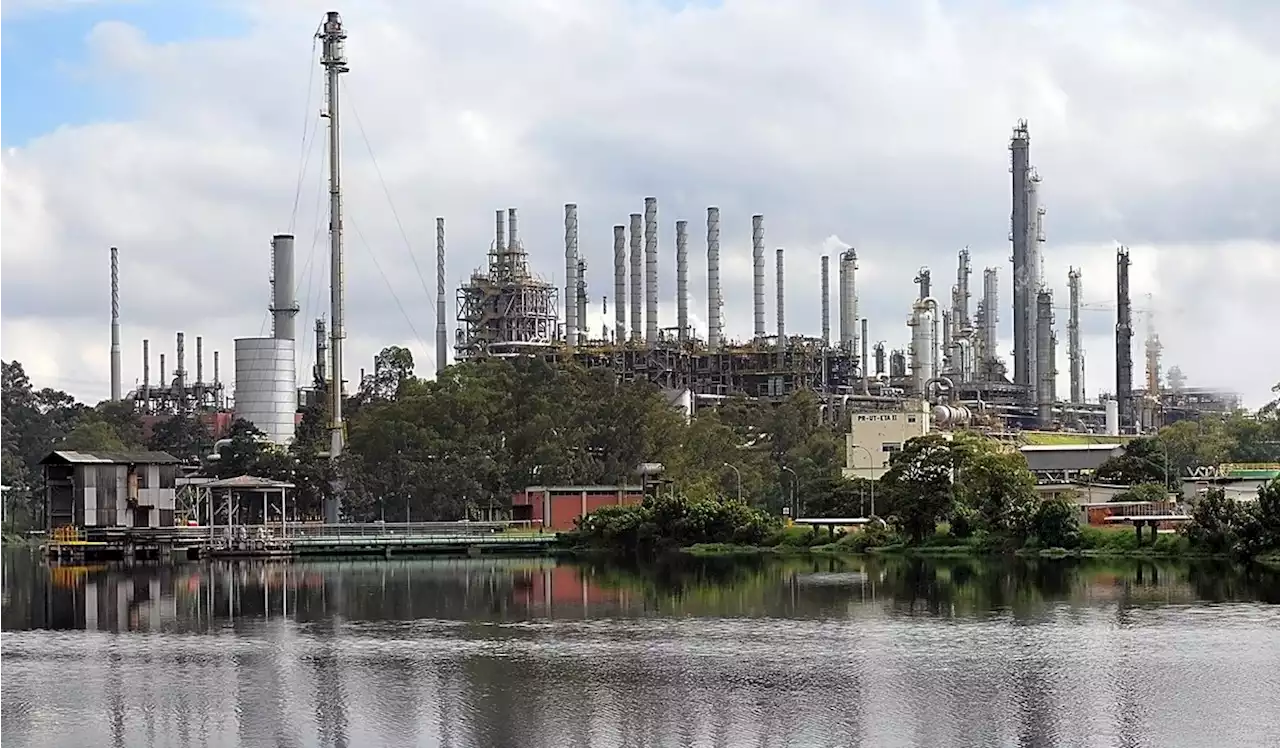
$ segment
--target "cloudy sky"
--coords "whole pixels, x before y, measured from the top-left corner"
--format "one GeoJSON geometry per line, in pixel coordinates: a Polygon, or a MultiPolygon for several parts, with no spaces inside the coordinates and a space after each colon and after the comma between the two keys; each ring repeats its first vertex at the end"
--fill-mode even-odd
{"type": "MultiPolygon", "coordinates": [[[[612,225],[659,197],[664,325],[674,316],[674,220],[690,220],[692,311],[705,327],[705,207],[721,207],[727,334],[751,333],[750,215],[764,213],[771,285],[773,248],[787,248],[788,329],[819,333],[819,256],[851,243],[858,249],[860,294],[873,339],[904,348],[915,270],[930,265],[939,296],[954,282],[956,250],[971,247],[977,294],[983,266],[1000,270],[1002,355],[1011,339],[1008,138],[1017,119],[1028,119],[1046,216],[1045,270],[1058,306],[1060,393],[1066,393],[1066,279],[1069,266],[1083,268],[1086,390],[1092,396],[1113,386],[1115,246],[1132,249],[1136,385],[1143,381],[1141,342],[1149,309],[1165,346],[1165,367],[1179,365],[1192,385],[1233,388],[1257,407],[1280,378],[1280,139],[1280,5],[1244,0],[1073,0],[827,1],[533,0],[352,0],[342,7],[352,71],[344,77],[349,377],[386,344],[408,345],[426,376],[434,365],[434,217],[447,218],[451,287],[484,261],[496,208],[519,206],[523,238],[539,273],[563,283],[563,203],[577,202],[593,303],[612,292],[612,225]]],[[[298,0],[133,0],[8,0],[3,7],[2,349],[36,380],[94,402],[108,395],[109,246],[120,247],[125,387],[141,380],[141,339],[173,361],[174,332],[187,333],[188,369],[194,371],[194,335],[222,354],[222,377],[231,379],[232,339],[267,334],[269,237],[289,230],[297,235],[300,331],[328,312],[325,220],[321,73],[312,36],[329,4],[298,0]]],[[[311,367],[309,333],[298,369],[311,367]]]]}

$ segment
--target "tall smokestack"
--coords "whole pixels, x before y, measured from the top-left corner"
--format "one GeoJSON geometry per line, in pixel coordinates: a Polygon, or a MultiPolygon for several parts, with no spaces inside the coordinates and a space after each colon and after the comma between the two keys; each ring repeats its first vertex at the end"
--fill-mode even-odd
{"type": "Polygon", "coordinates": [[[325,322],[323,318],[316,318],[315,323],[315,363],[313,369],[313,380],[318,390],[327,387],[326,363],[327,356],[326,333],[325,322]]]}
{"type": "Polygon", "coordinates": [[[614,293],[615,315],[615,343],[621,345],[627,341],[627,307],[626,303],[627,275],[626,226],[622,225],[615,225],[613,229],[614,241],[614,293]]]}
{"type": "Polygon", "coordinates": [[[142,342],[143,356],[143,374],[142,397],[144,412],[150,413],[150,369],[149,340],[145,338],[142,342]]]}
{"type": "Polygon", "coordinates": [[[869,376],[869,370],[870,360],[868,357],[868,321],[865,317],[860,320],[861,324],[861,334],[860,338],[861,344],[861,357],[859,361],[859,366],[864,378],[869,376]]]}
{"type": "Polygon", "coordinates": [[[678,220],[675,225],[676,233],[676,269],[678,342],[682,345],[687,342],[689,325],[688,316],[688,250],[687,243],[688,239],[687,228],[688,222],[684,220],[678,220]]]}
{"type": "Polygon", "coordinates": [[[718,207],[707,207],[707,214],[708,322],[708,349],[714,353],[721,347],[721,304],[719,259],[720,245],[720,217],[718,207]]]}
{"type": "Polygon", "coordinates": [[[588,313],[588,301],[587,284],[585,279],[586,265],[585,260],[579,258],[576,263],[575,276],[577,285],[576,294],[576,319],[580,320],[577,330],[577,345],[585,345],[588,338],[588,329],[587,325],[588,313]]]}
{"type": "Polygon", "coordinates": [[[111,334],[110,357],[110,400],[119,401],[122,397],[122,386],[120,332],[118,257],[118,248],[110,247],[110,258],[111,334]]]}
{"type": "Polygon", "coordinates": [[[436,217],[436,255],[437,265],[436,272],[437,288],[436,311],[436,371],[438,377],[448,366],[448,342],[446,324],[446,268],[445,219],[441,217],[436,217]]]}
{"type": "Polygon", "coordinates": [[[214,389],[215,407],[222,408],[222,398],[220,384],[221,383],[220,376],[219,353],[216,349],[212,355],[213,382],[212,383],[214,389]]]}
{"type": "Polygon", "coordinates": [[[1119,406],[1120,428],[1135,425],[1133,409],[1132,384],[1132,323],[1130,302],[1129,277],[1130,260],[1128,247],[1120,246],[1117,251],[1117,320],[1115,329],[1116,363],[1116,392],[1115,396],[1119,406]]]}
{"type": "Polygon", "coordinates": [[[646,197],[645,202],[644,220],[645,270],[645,295],[646,317],[645,337],[646,345],[650,347],[656,346],[658,339],[659,322],[658,315],[658,251],[657,200],[653,197],[646,197]]]}
{"type": "Polygon", "coordinates": [[[509,255],[520,251],[520,246],[518,236],[517,210],[514,206],[507,209],[507,221],[508,225],[507,236],[507,246],[509,255]]]}
{"type": "Polygon", "coordinates": [[[166,379],[166,357],[164,353],[159,353],[159,381],[158,383],[162,391],[167,392],[170,386],[170,382],[166,379]]]}
{"type": "Polygon", "coordinates": [[[784,249],[778,248],[776,252],[777,335],[777,347],[779,354],[779,361],[780,367],[785,360],[785,351],[787,347],[785,323],[785,297],[784,274],[784,249]]]}
{"type": "Polygon", "coordinates": [[[756,339],[761,339],[766,335],[765,328],[765,269],[763,215],[752,215],[753,300],[753,317],[754,323],[753,334],[756,339]]]}
{"type": "Polygon", "coordinates": [[[841,348],[851,354],[856,351],[857,332],[856,327],[858,316],[858,302],[856,286],[857,257],[855,248],[850,247],[839,256],[839,331],[841,348]]]}
{"type": "Polygon", "coordinates": [[[1030,170],[1029,148],[1030,138],[1026,120],[1019,120],[1010,139],[1012,186],[1011,239],[1012,243],[1013,283],[1014,383],[1028,388],[1028,392],[1033,392],[1035,385],[1032,372],[1034,365],[1034,319],[1032,311],[1035,292],[1029,272],[1029,252],[1028,241],[1032,224],[1031,201],[1029,184],[1030,170]]]}
{"type": "Polygon", "coordinates": [[[1084,403],[1083,374],[1083,359],[1079,321],[1081,284],[1081,271],[1071,267],[1068,274],[1069,304],[1068,355],[1069,361],[1070,396],[1072,403],[1084,403]]]}
{"type": "Polygon", "coordinates": [[[571,348],[576,344],[579,325],[585,325],[585,320],[579,320],[577,298],[580,291],[580,283],[577,277],[578,269],[578,221],[576,204],[566,203],[564,207],[565,247],[565,343],[571,348]]]}
{"type": "Polygon", "coordinates": [[[195,386],[202,387],[204,382],[203,373],[203,343],[202,336],[196,336],[196,363],[195,386]]]}
{"type": "Polygon", "coordinates": [[[183,332],[176,332],[176,367],[174,373],[175,381],[179,390],[179,398],[185,394],[186,381],[185,358],[185,345],[183,332]]]}
{"type": "Polygon", "coordinates": [[[506,250],[505,233],[505,211],[499,208],[495,213],[495,253],[499,255],[504,254],[506,250]]]}
{"type": "Polygon", "coordinates": [[[295,318],[299,310],[295,295],[294,264],[294,236],[287,234],[276,234],[271,241],[273,267],[272,276],[273,299],[271,308],[274,338],[280,340],[296,340],[295,318]]]}
{"type": "Polygon", "coordinates": [[[821,259],[820,281],[821,285],[821,318],[822,340],[824,348],[830,345],[830,323],[829,270],[829,256],[823,255],[821,259]]]}
{"type": "Polygon", "coordinates": [[[1052,308],[1052,293],[1047,290],[1040,290],[1037,294],[1037,344],[1036,348],[1038,360],[1036,369],[1038,378],[1037,387],[1037,422],[1041,429],[1052,427],[1052,409],[1054,401],[1054,385],[1056,377],[1052,362],[1053,346],[1053,333],[1052,326],[1054,319],[1052,308]]]}
{"type": "Polygon", "coordinates": [[[643,326],[642,298],[643,294],[643,262],[641,252],[641,226],[642,216],[638,213],[631,213],[629,219],[630,247],[630,324],[632,341],[638,342],[642,341],[643,326]]]}

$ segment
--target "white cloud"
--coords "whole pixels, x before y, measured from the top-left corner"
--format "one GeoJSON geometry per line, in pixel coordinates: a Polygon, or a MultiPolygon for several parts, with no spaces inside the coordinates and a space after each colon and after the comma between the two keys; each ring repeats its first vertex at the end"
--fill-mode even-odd
{"type": "MultiPolygon", "coordinates": [[[[1135,307],[1151,292],[1168,365],[1179,364],[1193,384],[1234,386],[1256,406],[1280,375],[1273,323],[1280,277],[1280,150],[1273,136],[1280,119],[1280,56],[1259,4],[1227,3],[1217,12],[1186,2],[1020,4],[1016,9],[979,2],[858,4],[740,0],[674,11],[656,3],[591,0],[518,3],[367,3],[344,17],[350,36],[345,140],[350,377],[384,345],[409,341],[423,374],[434,368],[434,216],[448,218],[450,286],[483,262],[495,208],[519,205],[523,236],[541,274],[562,274],[562,203],[576,201],[593,302],[612,293],[612,228],[652,194],[660,198],[663,312],[674,289],[674,219],[690,220],[691,314],[705,317],[705,206],[721,206],[727,333],[750,334],[750,214],[765,213],[768,249],[787,246],[788,326],[818,334],[818,260],[834,234],[858,247],[860,283],[873,337],[903,347],[915,270],[930,264],[937,285],[950,286],[957,249],[972,247],[975,293],[984,265],[1000,268],[1003,331],[1009,337],[1008,136],[1015,119],[1027,117],[1048,210],[1046,273],[1064,307],[1067,266],[1083,267],[1086,302],[1113,302],[1115,242],[1132,246],[1135,307]],[[419,280],[366,148],[366,134],[426,281],[419,280]],[[420,338],[387,290],[389,281],[420,338]]],[[[107,246],[121,246],[126,380],[140,376],[140,338],[165,351],[179,328],[224,352],[223,377],[230,378],[231,340],[264,330],[269,236],[291,227],[304,114],[319,112],[320,70],[308,57],[323,4],[272,3],[244,8],[252,31],[240,38],[156,45],[119,23],[100,26],[87,40],[100,86],[138,103],[128,121],[62,128],[3,155],[3,354],[27,363],[32,376],[93,400],[107,392],[107,246]]],[[[297,201],[300,331],[327,308],[321,153],[315,148],[297,201]]],[[[1110,311],[1085,312],[1088,391],[1108,388],[1113,375],[1110,311]]],[[[1065,392],[1066,310],[1057,315],[1065,392]]],[[[1134,371],[1141,382],[1143,324],[1139,319],[1134,371]]]]}

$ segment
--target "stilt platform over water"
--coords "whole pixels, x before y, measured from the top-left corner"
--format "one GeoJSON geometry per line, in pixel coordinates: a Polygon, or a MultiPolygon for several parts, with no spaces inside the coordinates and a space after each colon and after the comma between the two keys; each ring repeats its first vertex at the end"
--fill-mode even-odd
{"type": "Polygon", "coordinates": [[[329,556],[433,554],[473,555],[505,553],[538,553],[553,547],[558,536],[553,532],[541,532],[525,523],[507,522],[428,522],[416,523],[310,524],[306,523],[158,528],[57,528],[43,548],[51,558],[70,561],[109,559],[138,559],[171,560],[206,557],[257,558],[290,558],[304,556],[329,556]]]}

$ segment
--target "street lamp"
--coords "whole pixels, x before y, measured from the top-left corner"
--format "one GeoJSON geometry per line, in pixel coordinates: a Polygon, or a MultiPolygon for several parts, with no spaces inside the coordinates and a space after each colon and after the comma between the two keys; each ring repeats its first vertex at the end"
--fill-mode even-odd
{"type": "Polygon", "coordinates": [[[742,500],[742,480],[740,470],[735,466],[729,463],[725,462],[723,466],[733,470],[736,476],[737,484],[737,498],[740,503],[742,500]]]}
{"type": "Polygon", "coordinates": [[[791,488],[791,508],[793,521],[798,518],[798,506],[796,500],[796,485],[798,482],[798,477],[795,471],[791,468],[785,465],[780,468],[785,472],[790,472],[793,478],[791,488]]]}
{"type": "Polygon", "coordinates": [[[870,494],[871,516],[875,517],[875,494],[874,459],[870,451],[866,447],[859,445],[854,445],[851,449],[856,450],[860,450],[867,455],[868,459],[870,475],[869,481],[870,483],[870,494]]]}

